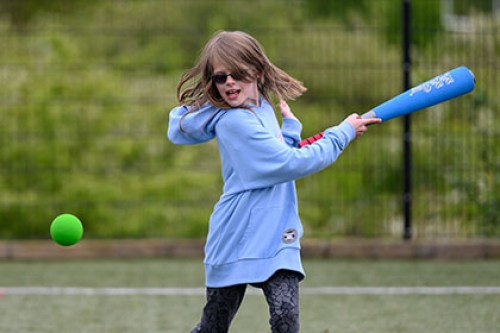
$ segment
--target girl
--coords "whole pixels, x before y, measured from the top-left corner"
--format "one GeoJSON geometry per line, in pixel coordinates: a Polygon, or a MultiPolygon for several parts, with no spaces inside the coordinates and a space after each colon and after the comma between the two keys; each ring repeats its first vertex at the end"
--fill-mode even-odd
{"type": "Polygon", "coordinates": [[[300,257],[300,240],[303,230],[298,214],[297,200],[294,180],[316,173],[333,163],[349,142],[363,134],[368,124],[377,123],[380,119],[360,119],[357,114],[350,115],[340,125],[326,129],[323,138],[312,144],[299,149],[301,125],[284,100],[299,97],[307,88],[271,63],[260,44],[248,34],[239,31],[229,32],[223,31],[216,34],[206,45],[197,64],[183,75],[177,89],[178,100],[181,105],[170,112],[168,137],[174,144],[198,144],[216,138],[222,164],[223,192],[210,218],[208,235],[205,248],[206,302],[200,321],[192,332],[227,332],[244,296],[248,284],[262,289],[269,307],[271,332],[299,332],[299,299],[298,284],[305,276],[300,257]],[[281,128],[272,107],[271,94],[279,101],[282,123],[281,128]]]}

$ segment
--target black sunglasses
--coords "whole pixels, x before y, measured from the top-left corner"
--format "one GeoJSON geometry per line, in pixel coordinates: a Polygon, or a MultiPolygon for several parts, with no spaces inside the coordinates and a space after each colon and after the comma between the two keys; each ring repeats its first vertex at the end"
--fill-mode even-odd
{"type": "Polygon", "coordinates": [[[237,74],[230,73],[228,74],[215,74],[211,76],[212,80],[217,84],[225,84],[227,80],[227,77],[230,76],[235,80],[237,81],[241,81],[243,78],[243,77],[237,74]]]}

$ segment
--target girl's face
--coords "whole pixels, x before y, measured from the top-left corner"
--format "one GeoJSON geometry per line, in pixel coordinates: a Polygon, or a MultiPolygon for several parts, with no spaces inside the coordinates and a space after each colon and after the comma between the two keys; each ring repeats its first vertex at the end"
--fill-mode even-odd
{"type": "Polygon", "coordinates": [[[217,61],[215,61],[213,65],[213,75],[212,79],[219,93],[226,103],[233,107],[237,107],[245,104],[249,104],[259,106],[259,95],[257,83],[255,79],[249,82],[234,78],[224,65],[217,61]]]}

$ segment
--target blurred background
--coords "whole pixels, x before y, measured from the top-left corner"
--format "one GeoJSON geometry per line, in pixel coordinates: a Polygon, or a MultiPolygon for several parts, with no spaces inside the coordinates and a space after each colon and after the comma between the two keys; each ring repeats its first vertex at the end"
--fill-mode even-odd
{"type": "Polygon", "coordinates": [[[462,64],[475,72],[477,83],[474,93],[411,115],[411,193],[404,193],[405,174],[404,123],[402,118],[372,127],[364,137],[352,144],[334,165],[316,175],[297,181],[300,210],[307,238],[327,239],[348,237],[402,239],[409,222],[413,239],[493,238],[500,236],[500,144],[500,109],[500,0],[412,0],[409,21],[405,21],[404,2],[399,0],[251,0],[102,0],[0,0],[0,162],[0,239],[48,239],[49,224],[59,213],[72,213],[80,217],[85,227],[85,238],[204,238],[209,216],[221,192],[222,185],[216,141],[198,146],[175,146],[166,139],[168,113],[176,104],[176,87],[182,73],[195,63],[203,45],[218,30],[244,30],[258,39],[274,63],[305,83],[308,92],[290,105],[304,125],[303,138],[341,122],[350,112],[362,113],[403,91],[406,77],[413,86],[462,64]],[[411,66],[404,76],[404,49],[410,50],[411,66]],[[412,32],[408,44],[403,37],[405,22],[412,32]]]}

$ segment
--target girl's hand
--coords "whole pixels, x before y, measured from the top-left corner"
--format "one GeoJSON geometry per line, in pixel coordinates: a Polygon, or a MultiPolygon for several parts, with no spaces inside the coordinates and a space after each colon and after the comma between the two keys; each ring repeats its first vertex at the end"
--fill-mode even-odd
{"type": "Polygon", "coordinates": [[[362,136],[367,130],[367,125],[374,124],[382,122],[381,118],[362,119],[358,114],[354,113],[347,117],[346,120],[347,121],[354,127],[356,134],[356,138],[358,138],[362,136]]]}
{"type": "Polygon", "coordinates": [[[280,111],[283,118],[288,118],[297,119],[286,102],[284,100],[280,100],[279,105],[280,111]]]}

